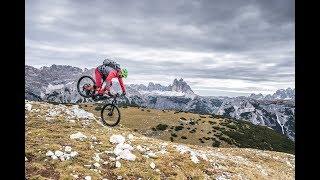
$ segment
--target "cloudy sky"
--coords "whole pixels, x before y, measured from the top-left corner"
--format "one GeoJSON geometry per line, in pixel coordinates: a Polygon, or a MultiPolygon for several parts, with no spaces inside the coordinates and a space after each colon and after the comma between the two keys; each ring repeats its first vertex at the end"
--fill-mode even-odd
{"type": "Polygon", "coordinates": [[[27,0],[26,5],[26,48],[26,64],[36,67],[47,66],[54,64],[72,65],[82,68],[92,68],[100,65],[105,57],[115,57],[119,63],[129,71],[129,76],[125,83],[146,84],[151,81],[165,85],[171,84],[174,78],[183,78],[197,94],[217,96],[221,95],[236,96],[251,93],[270,94],[281,88],[294,87],[295,71],[295,36],[294,0],[191,0],[125,0],[27,0]]]}

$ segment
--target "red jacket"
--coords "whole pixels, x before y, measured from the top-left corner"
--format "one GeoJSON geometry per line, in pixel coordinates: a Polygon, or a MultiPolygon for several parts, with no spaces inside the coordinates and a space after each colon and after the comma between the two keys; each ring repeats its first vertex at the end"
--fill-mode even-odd
{"type": "Polygon", "coordinates": [[[107,91],[110,91],[111,83],[112,85],[112,80],[113,78],[117,78],[121,88],[123,92],[127,91],[125,90],[125,86],[123,82],[122,78],[119,77],[119,72],[121,71],[112,70],[106,78],[107,85],[106,88],[107,91]]]}
{"type": "Polygon", "coordinates": [[[112,80],[113,78],[117,78],[121,87],[122,91],[125,92],[125,86],[123,82],[122,78],[119,77],[119,73],[120,71],[115,70],[111,68],[106,68],[102,70],[105,70],[101,72],[100,73],[99,68],[96,68],[95,73],[96,84],[99,89],[102,85],[102,81],[101,81],[103,77],[106,77],[105,82],[106,80],[106,85],[105,90],[110,91],[110,88],[112,84],[112,80]]]}

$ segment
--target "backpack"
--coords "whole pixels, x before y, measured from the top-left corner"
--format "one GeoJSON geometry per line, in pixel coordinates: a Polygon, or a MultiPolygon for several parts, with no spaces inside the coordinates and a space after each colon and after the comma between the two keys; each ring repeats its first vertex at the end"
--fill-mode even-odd
{"type": "Polygon", "coordinates": [[[110,60],[111,59],[106,59],[103,64],[112,68],[116,70],[119,70],[120,69],[120,65],[114,61],[110,60]]]}

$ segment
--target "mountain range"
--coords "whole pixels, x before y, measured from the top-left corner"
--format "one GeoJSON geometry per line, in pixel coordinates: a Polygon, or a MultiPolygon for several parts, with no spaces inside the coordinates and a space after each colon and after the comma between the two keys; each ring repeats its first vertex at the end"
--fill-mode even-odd
{"type": "MultiPolygon", "coordinates": [[[[200,96],[194,93],[190,86],[182,79],[174,79],[173,84],[166,86],[150,82],[147,86],[142,84],[131,84],[127,85],[127,97],[123,98],[120,102],[132,105],[160,109],[171,109],[179,111],[193,112],[203,114],[210,114],[218,116],[229,117],[239,120],[249,121],[257,125],[266,126],[280,133],[284,134],[289,138],[294,141],[295,135],[295,90],[290,88],[277,90],[273,95],[251,94],[250,96],[228,97],[210,97],[200,96]]],[[[25,68],[25,98],[29,100],[44,101],[49,101],[63,103],[71,103],[88,102],[91,100],[81,97],[78,93],[76,89],[77,80],[83,75],[93,75],[93,69],[81,69],[76,67],[61,65],[53,65],[49,67],[43,67],[39,69],[26,65],[25,68]]],[[[115,82],[111,91],[121,91],[117,82],[115,82]]]]}
{"type": "Polygon", "coordinates": [[[248,97],[258,100],[294,100],[295,98],[295,93],[294,89],[288,88],[286,89],[281,89],[277,90],[274,94],[271,95],[269,94],[265,96],[260,93],[261,94],[252,94],[248,97]]]}

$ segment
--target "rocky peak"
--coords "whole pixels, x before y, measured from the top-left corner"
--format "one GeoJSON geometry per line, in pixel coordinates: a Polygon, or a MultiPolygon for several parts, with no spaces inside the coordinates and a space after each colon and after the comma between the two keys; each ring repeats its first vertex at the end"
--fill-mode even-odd
{"type": "Polygon", "coordinates": [[[294,90],[290,88],[286,88],[288,89],[280,89],[276,91],[277,92],[273,94],[273,98],[276,99],[294,99],[294,90]]]}
{"type": "Polygon", "coordinates": [[[71,66],[67,65],[56,65],[54,64],[49,67],[45,66],[40,68],[41,71],[43,72],[47,71],[51,73],[66,73],[66,72],[70,74],[79,74],[83,72],[81,68],[71,66]]]}
{"type": "Polygon", "coordinates": [[[258,94],[252,94],[248,97],[255,99],[258,99],[256,100],[261,99],[262,99],[265,97],[260,93],[258,94]]]}
{"type": "Polygon", "coordinates": [[[169,89],[172,91],[181,92],[190,94],[194,94],[194,93],[189,85],[181,78],[180,80],[174,79],[173,84],[169,86],[169,89]]]}
{"type": "Polygon", "coordinates": [[[290,88],[284,89],[278,89],[273,95],[269,94],[265,96],[264,97],[261,93],[259,94],[252,94],[248,97],[250,98],[258,100],[263,100],[261,99],[268,100],[291,100],[295,98],[295,90],[289,87],[290,88]]]}

